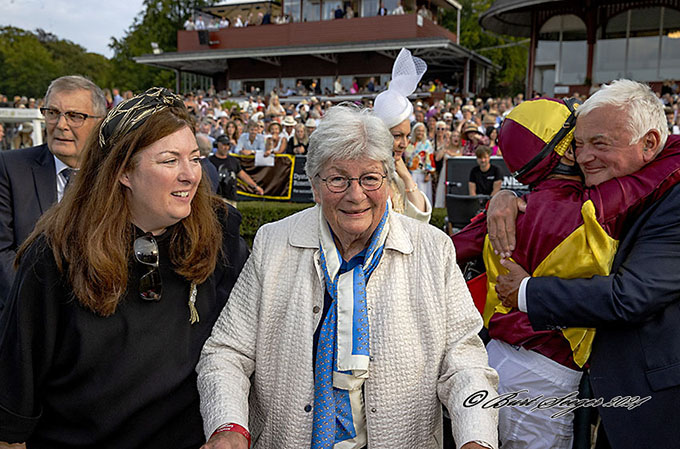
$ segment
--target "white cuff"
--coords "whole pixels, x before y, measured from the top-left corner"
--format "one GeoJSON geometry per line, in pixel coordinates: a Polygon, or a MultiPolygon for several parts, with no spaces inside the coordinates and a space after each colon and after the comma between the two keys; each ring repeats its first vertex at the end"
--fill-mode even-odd
{"type": "MultiPolygon", "coordinates": [[[[493,446],[490,444],[486,442],[478,440],[475,440],[470,442],[473,442],[488,449],[493,449],[493,446]]],[[[466,442],[465,444],[467,444],[466,442]]]]}
{"type": "Polygon", "coordinates": [[[526,288],[527,284],[531,277],[525,277],[521,282],[519,287],[518,296],[518,309],[523,312],[527,314],[526,295],[526,288]]]}

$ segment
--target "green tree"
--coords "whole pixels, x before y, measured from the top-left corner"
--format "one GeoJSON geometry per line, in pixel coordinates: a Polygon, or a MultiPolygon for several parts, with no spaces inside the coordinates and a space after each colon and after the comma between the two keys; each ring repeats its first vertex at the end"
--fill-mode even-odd
{"type": "Polygon", "coordinates": [[[101,86],[106,86],[109,82],[111,70],[109,62],[104,56],[88,52],[82,47],[67,40],[62,40],[52,34],[39,29],[35,33],[12,27],[0,28],[0,91],[10,96],[18,95],[34,97],[43,97],[50,82],[55,78],[66,75],[78,74],[88,77],[101,86]]]}
{"type": "Polygon", "coordinates": [[[156,42],[163,51],[177,51],[177,31],[183,28],[183,24],[195,9],[215,3],[207,0],[144,0],[144,9],[135,19],[123,38],[119,39],[113,38],[109,46],[114,52],[112,63],[115,76],[114,83],[122,89],[128,89],[138,92],[153,86],[175,87],[175,75],[173,71],[156,68],[145,65],[138,64],[131,58],[151,53],[151,43],[156,42]]]}
{"type": "Polygon", "coordinates": [[[10,97],[14,95],[22,95],[34,97],[42,97],[49,83],[59,71],[59,64],[55,62],[51,54],[41,43],[33,33],[12,27],[2,27],[0,31],[0,92],[4,93],[10,97]]]}
{"type": "MultiPolygon", "coordinates": [[[[460,39],[461,45],[479,53],[501,67],[500,71],[492,73],[488,93],[495,96],[502,95],[512,95],[524,91],[524,86],[528,57],[528,43],[520,43],[525,39],[498,35],[486,31],[479,24],[479,15],[490,7],[495,0],[459,0],[463,8],[461,14],[460,39]]],[[[456,28],[456,11],[446,11],[441,25],[455,32],[456,28]]]]}
{"type": "Polygon", "coordinates": [[[48,33],[41,29],[37,29],[36,34],[38,38],[43,45],[51,54],[54,61],[58,64],[60,75],[73,74],[79,74],[88,77],[96,84],[103,88],[111,84],[111,62],[104,56],[99,54],[87,52],[83,47],[67,40],[61,40],[51,33],[48,33]]]}

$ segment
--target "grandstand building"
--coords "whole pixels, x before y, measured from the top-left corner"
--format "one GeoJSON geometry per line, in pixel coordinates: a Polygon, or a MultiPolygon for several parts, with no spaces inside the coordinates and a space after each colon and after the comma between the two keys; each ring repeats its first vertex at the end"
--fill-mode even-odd
{"type": "Polygon", "coordinates": [[[487,86],[490,70],[499,69],[490,60],[460,45],[457,35],[436,24],[444,12],[460,10],[460,5],[454,0],[429,0],[423,5],[415,1],[380,0],[292,0],[272,1],[233,0],[203,9],[200,14],[216,20],[226,17],[231,22],[229,27],[202,31],[178,30],[176,52],[164,52],[156,48],[153,54],[136,57],[136,62],[177,71],[177,91],[184,91],[194,88],[197,76],[220,91],[229,89],[235,95],[256,88],[264,94],[276,88],[282,93],[295,88],[299,81],[308,86],[316,79],[321,94],[334,92],[334,84],[337,78],[348,93],[354,80],[362,87],[373,76],[378,90],[382,90],[390,78],[393,61],[402,47],[410,49],[413,54],[424,59],[429,67],[425,80],[437,80],[463,93],[479,93],[487,86]],[[242,27],[234,27],[239,15],[243,21],[249,16],[258,22],[273,23],[242,27]],[[336,18],[339,9],[344,15],[351,9],[354,18],[336,18]],[[389,15],[378,15],[382,4],[389,15]],[[283,16],[288,23],[276,23],[283,16]],[[401,4],[404,14],[397,11],[401,4]]]}
{"type": "Polygon", "coordinates": [[[587,94],[591,86],[622,78],[629,78],[648,83],[659,92],[663,80],[680,80],[680,0],[640,0],[634,1],[610,0],[496,0],[489,9],[480,16],[480,24],[486,29],[495,33],[529,37],[530,51],[527,81],[527,95],[536,92],[550,96],[577,92],[587,94]]]}

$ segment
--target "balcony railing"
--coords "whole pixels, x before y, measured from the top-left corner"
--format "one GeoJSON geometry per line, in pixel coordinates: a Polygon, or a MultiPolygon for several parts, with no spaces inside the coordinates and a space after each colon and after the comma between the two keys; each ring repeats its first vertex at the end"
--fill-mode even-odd
{"type": "Polygon", "coordinates": [[[427,19],[413,14],[393,15],[299,23],[275,24],[234,28],[228,28],[207,32],[209,36],[208,43],[200,44],[199,31],[178,30],[178,52],[184,52],[220,49],[236,49],[318,45],[375,41],[427,38],[438,37],[456,42],[455,34],[427,19]]]}

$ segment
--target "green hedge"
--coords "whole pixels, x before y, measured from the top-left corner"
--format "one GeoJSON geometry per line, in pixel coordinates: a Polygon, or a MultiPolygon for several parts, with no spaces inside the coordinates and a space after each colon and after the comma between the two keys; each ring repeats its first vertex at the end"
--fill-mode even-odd
{"type": "MultiPolygon", "coordinates": [[[[238,208],[243,216],[241,228],[241,234],[244,238],[250,247],[252,247],[252,243],[257,230],[264,224],[279,220],[309,207],[313,206],[313,203],[293,203],[262,201],[242,201],[238,203],[238,208]]],[[[434,209],[430,223],[439,229],[443,229],[446,215],[446,209],[442,208],[434,209]]]]}
{"type": "Polygon", "coordinates": [[[238,201],[238,208],[243,216],[241,228],[241,234],[244,238],[250,247],[252,247],[252,243],[257,230],[264,224],[277,221],[302,210],[311,207],[315,203],[290,203],[270,201],[238,201]]]}
{"type": "Polygon", "coordinates": [[[445,208],[434,208],[431,217],[430,224],[438,228],[439,229],[443,230],[445,225],[445,220],[447,213],[445,208]]]}

